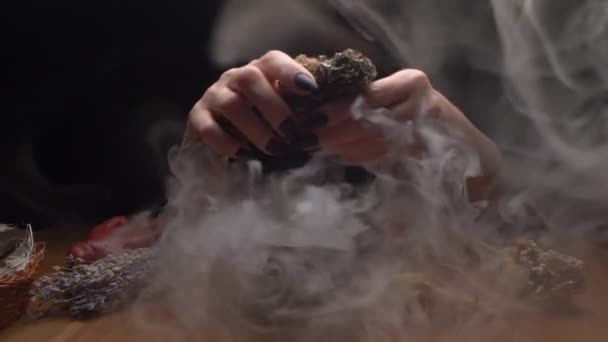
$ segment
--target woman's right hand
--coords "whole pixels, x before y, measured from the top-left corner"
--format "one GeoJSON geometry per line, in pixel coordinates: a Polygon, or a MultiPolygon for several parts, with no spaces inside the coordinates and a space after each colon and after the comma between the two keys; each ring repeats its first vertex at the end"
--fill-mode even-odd
{"type": "Polygon", "coordinates": [[[298,95],[307,95],[316,91],[318,87],[312,75],[303,67],[286,54],[278,51],[270,51],[260,58],[255,60],[244,66],[228,70],[207,90],[202,97],[194,106],[189,115],[185,138],[186,142],[200,140],[221,156],[230,158],[253,157],[253,152],[247,145],[252,144],[259,150],[269,155],[278,156],[287,154],[297,149],[290,144],[297,135],[297,129],[291,110],[279,94],[278,89],[279,83],[282,89],[298,95]],[[241,133],[237,135],[227,131],[225,121],[241,133]]]}

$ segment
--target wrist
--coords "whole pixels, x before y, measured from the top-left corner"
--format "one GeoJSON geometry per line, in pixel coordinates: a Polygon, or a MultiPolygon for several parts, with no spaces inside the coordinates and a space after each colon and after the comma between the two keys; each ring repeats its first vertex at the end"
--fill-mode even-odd
{"type": "Polygon", "coordinates": [[[445,118],[449,126],[456,128],[456,134],[460,136],[468,146],[472,148],[479,158],[479,170],[478,174],[467,176],[465,180],[465,191],[470,202],[475,202],[491,200],[496,196],[497,181],[502,157],[497,145],[477,128],[461,111],[441,94],[435,91],[440,100],[441,106],[441,112],[446,113],[445,118]]]}
{"type": "Polygon", "coordinates": [[[465,180],[465,185],[469,201],[476,202],[486,200],[492,200],[496,195],[497,184],[501,161],[501,154],[496,144],[475,127],[473,132],[469,135],[470,141],[478,156],[480,165],[480,171],[478,175],[472,175],[465,180]]]}

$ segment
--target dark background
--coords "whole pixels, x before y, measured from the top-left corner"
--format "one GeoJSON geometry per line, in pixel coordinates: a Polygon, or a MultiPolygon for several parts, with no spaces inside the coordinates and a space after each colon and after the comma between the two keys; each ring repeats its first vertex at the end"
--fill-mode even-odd
{"type": "Polygon", "coordinates": [[[3,111],[0,117],[0,223],[33,223],[40,226],[78,217],[87,220],[98,220],[110,215],[129,213],[158,204],[163,199],[163,178],[167,175],[165,151],[179,141],[188,111],[211,81],[218,75],[218,70],[208,61],[207,42],[220,1],[111,0],[105,1],[21,1],[4,12],[2,49],[5,59],[3,71],[5,86],[3,111]],[[150,133],[161,128],[151,141],[150,133]]]}

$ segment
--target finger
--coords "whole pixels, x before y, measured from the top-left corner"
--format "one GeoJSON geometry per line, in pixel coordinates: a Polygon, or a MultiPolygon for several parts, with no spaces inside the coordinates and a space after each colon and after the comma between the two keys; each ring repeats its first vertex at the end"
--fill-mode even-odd
{"type": "Polygon", "coordinates": [[[327,151],[327,154],[339,156],[339,160],[348,163],[359,163],[370,162],[388,158],[405,160],[410,158],[420,160],[424,158],[426,151],[425,145],[420,141],[402,146],[394,146],[387,138],[377,138],[357,141],[352,143],[334,146],[332,151],[327,151]]]}
{"type": "Polygon", "coordinates": [[[259,149],[273,155],[287,154],[290,150],[289,146],[283,142],[275,135],[270,126],[255,114],[252,109],[250,104],[239,94],[225,87],[220,87],[214,90],[207,100],[209,108],[214,112],[220,113],[227,119],[252,143],[259,149]]]}
{"type": "Polygon", "coordinates": [[[398,121],[403,122],[412,121],[422,113],[422,107],[420,102],[412,98],[405,101],[388,107],[390,117],[391,117],[398,121]]]}
{"type": "Polygon", "coordinates": [[[365,140],[361,140],[350,144],[346,144],[339,147],[340,151],[335,152],[339,157],[340,162],[347,164],[362,164],[368,162],[376,161],[385,157],[387,153],[388,148],[385,140],[381,139],[369,139],[365,140]]]}
{"type": "Polygon", "coordinates": [[[382,133],[381,129],[372,123],[362,120],[348,120],[334,126],[317,131],[317,135],[321,146],[328,147],[349,143],[360,140],[380,137],[382,133]]]}
{"type": "Polygon", "coordinates": [[[441,114],[441,106],[440,106],[434,91],[424,92],[421,89],[420,92],[404,101],[388,107],[387,108],[391,117],[398,121],[404,122],[418,119],[422,117],[431,118],[435,120],[439,119],[441,114]]]}
{"type": "Polygon", "coordinates": [[[295,143],[297,147],[305,151],[312,151],[320,149],[327,150],[331,150],[333,146],[349,143],[363,139],[368,139],[380,136],[381,132],[379,128],[369,122],[361,120],[362,121],[349,120],[341,123],[341,124],[319,130],[315,133],[303,136],[296,140],[295,143]]]}
{"type": "Polygon", "coordinates": [[[415,96],[417,92],[425,91],[431,88],[431,84],[426,74],[421,71],[414,69],[404,69],[389,76],[371,83],[362,94],[368,105],[373,108],[389,107],[415,96]]]}
{"type": "Polygon", "coordinates": [[[382,150],[386,151],[386,146],[388,145],[388,141],[384,137],[380,136],[381,137],[373,137],[365,138],[350,142],[346,143],[328,146],[324,146],[324,152],[329,154],[346,155],[368,154],[372,151],[382,150]]]}
{"type": "Polygon", "coordinates": [[[267,53],[259,59],[252,61],[251,65],[258,67],[267,78],[273,82],[277,81],[288,90],[296,94],[306,95],[318,91],[318,86],[312,74],[288,55],[282,52],[274,50],[267,53]]]}
{"type": "Polygon", "coordinates": [[[274,130],[284,136],[291,139],[297,135],[297,131],[295,122],[290,116],[291,112],[288,106],[278,94],[272,86],[261,70],[254,66],[249,65],[234,70],[232,73],[232,78],[227,85],[230,89],[246,98],[248,102],[256,108],[265,121],[269,123],[274,130]]]}
{"type": "Polygon", "coordinates": [[[193,135],[197,136],[214,151],[221,155],[230,157],[237,155],[241,149],[244,151],[243,146],[240,142],[225,132],[218,124],[215,120],[211,112],[198,102],[190,113],[189,124],[189,130],[193,132],[193,135]]]}
{"type": "Polygon", "coordinates": [[[344,155],[339,158],[340,163],[347,165],[359,165],[376,161],[383,159],[386,154],[382,151],[378,151],[365,155],[344,155]]]}
{"type": "Polygon", "coordinates": [[[352,99],[340,99],[326,104],[319,108],[317,111],[303,115],[298,116],[296,120],[296,124],[299,130],[304,133],[312,133],[317,130],[331,127],[351,118],[352,116],[351,109],[352,103],[352,99]]]}

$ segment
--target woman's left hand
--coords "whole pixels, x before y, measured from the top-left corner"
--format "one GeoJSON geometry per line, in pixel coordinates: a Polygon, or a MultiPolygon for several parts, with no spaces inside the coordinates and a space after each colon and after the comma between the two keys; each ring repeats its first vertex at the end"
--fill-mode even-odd
{"type": "MultiPolygon", "coordinates": [[[[459,139],[479,154],[482,176],[490,180],[479,181],[480,187],[485,182],[494,180],[500,158],[500,154],[495,144],[469,121],[463,113],[434,88],[424,72],[413,69],[405,69],[374,82],[361,94],[366,104],[370,109],[381,109],[394,121],[405,123],[415,119],[433,122],[445,127],[448,134],[454,133],[451,138],[459,139]]],[[[316,113],[312,114],[299,122],[299,126],[310,133],[299,141],[300,148],[307,150],[319,149],[326,154],[337,156],[339,161],[346,164],[363,164],[383,160],[389,155],[406,156],[420,158],[424,156],[425,144],[424,140],[416,139],[410,144],[401,144],[390,138],[380,126],[368,120],[361,120],[360,116],[353,112],[353,99],[344,99],[326,104],[316,113]]]]}

